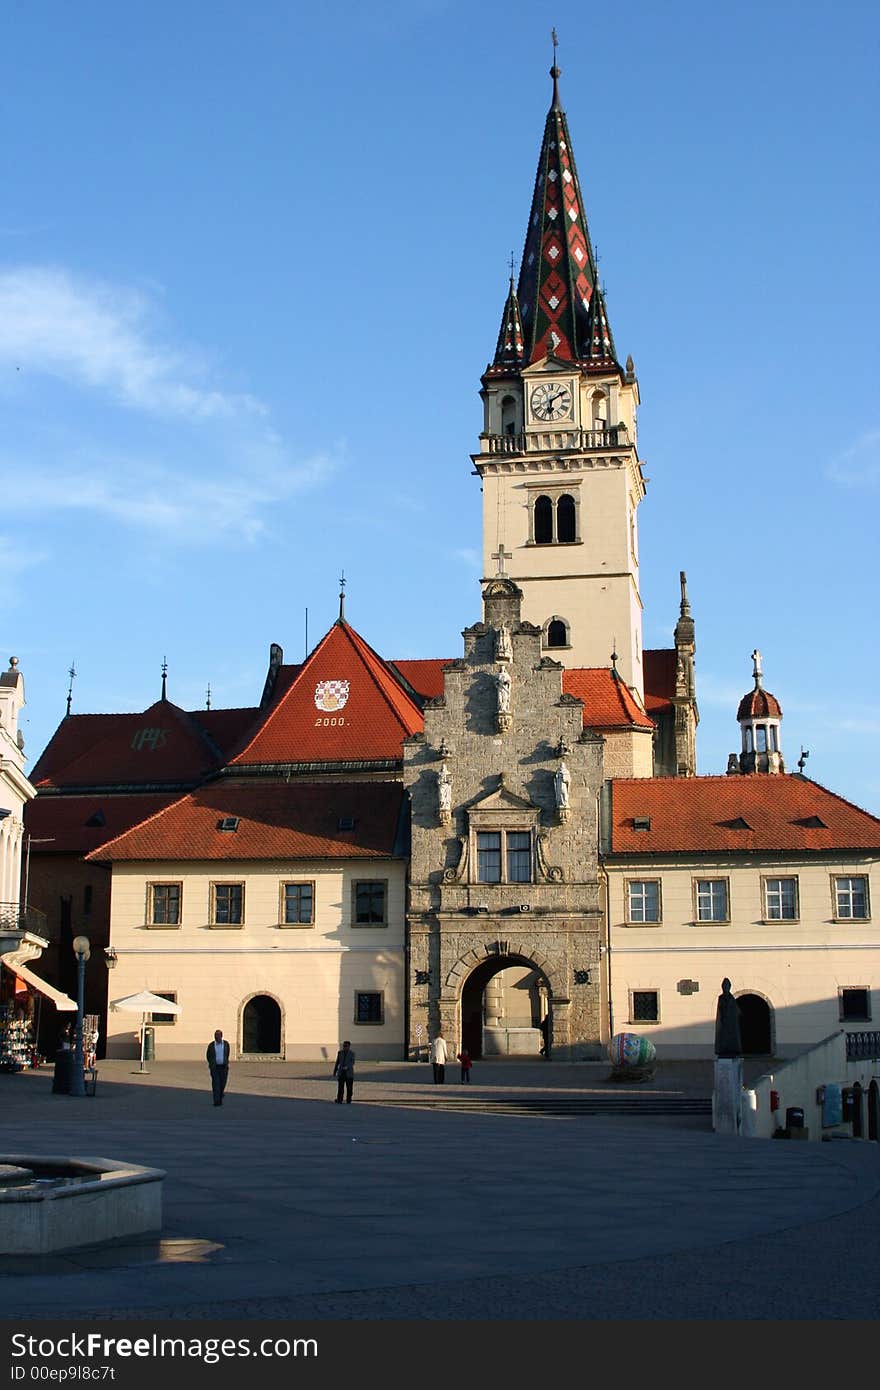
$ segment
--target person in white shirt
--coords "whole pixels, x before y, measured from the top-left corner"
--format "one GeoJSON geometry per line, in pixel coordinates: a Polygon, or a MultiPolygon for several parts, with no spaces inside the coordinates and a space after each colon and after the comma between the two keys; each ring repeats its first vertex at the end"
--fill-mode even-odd
{"type": "Polygon", "coordinates": [[[434,1084],[443,1084],[445,1080],[445,1066],[448,1056],[448,1045],[440,1032],[432,1042],[432,1059],[434,1079],[434,1084]]]}
{"type": "Polygon", "coordinates": [[[222,1031],[218,1029],[214,1035],[214,1039],[207,1047],[206,1056],[211,1078],[214,1106],[220,1106],[223,1102],[223,1097],[228,1078],[229,1050],[229,1043],[223,1039],[222,1031]]]}

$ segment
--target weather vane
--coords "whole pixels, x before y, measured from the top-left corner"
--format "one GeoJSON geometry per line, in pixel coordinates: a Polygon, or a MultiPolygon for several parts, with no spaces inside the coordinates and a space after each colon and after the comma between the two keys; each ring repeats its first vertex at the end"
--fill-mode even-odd
{"type": "Polygon", "coordinates": [[[339,610],[339,619],[344,620],[344,604],[346,579],[345,581],[344,570],[340,577],[339,610]]]}
{"type": "Polygon", "coordinates": [[[72,698],[73,682],[76,676],[75,665],[73,660],[69,669],[69,687],[67,697],[67,715],[70,715],[71,711],[72,698]]]}

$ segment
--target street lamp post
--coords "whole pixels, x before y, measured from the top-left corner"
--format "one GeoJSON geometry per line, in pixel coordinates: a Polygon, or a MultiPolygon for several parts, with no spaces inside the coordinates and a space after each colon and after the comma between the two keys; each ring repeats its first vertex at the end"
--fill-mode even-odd
{"type": "Polygon", "coordinates": [[[70,1095],[85,1097],[83,1035],[85,967],[90,955],[90,943],[88,937],[80,935],[73,939],[73,950],[77,960],[78,973],[77,984],[77,1009],[74,1066],[70,1095]]]}

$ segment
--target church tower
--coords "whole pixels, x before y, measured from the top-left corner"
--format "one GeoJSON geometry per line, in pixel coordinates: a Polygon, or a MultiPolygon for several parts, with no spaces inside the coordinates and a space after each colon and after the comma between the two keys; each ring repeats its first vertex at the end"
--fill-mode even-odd
{"type": "Polygon", "coordinates": [[[552,105],[547,115],[518,285],[511,280],[493,361],[482,378],[484,423],[474,464],[483,488],[483,574],[510,577],[523,593],[523,618],[541,629],[542,648],[569,667],[609,667],[613,650],[622,679],[643,699],[644,689],[636,509],[646,491],[635,439],[639,391],[631,357],[620,367],[600,285],[565,114],[559,99],[559,71],[554,62],[552,105]]]}

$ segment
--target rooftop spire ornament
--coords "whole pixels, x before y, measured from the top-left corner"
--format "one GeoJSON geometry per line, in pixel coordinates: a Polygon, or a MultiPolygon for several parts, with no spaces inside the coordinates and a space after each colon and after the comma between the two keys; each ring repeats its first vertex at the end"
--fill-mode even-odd
{"type": "Polygon", "coordinates": [[[561,74],[557,61],[558,37],[554,26],[551,30],[551,34],[553,49],[553,64],[550,71],[550,74],[553,80],[553,100],[552,105],[554,109],[559,108],[560,104],[558,85],[558,80],[561,74]]]}
{"type": "Polygon", "coordinates": [[[344,609],[345,589],[346,579],[345,581],[344,570],[340,577],[339,610],[339,621],[344,621],[344,609]]]}
{"type": "Polygon", "coordinates": [[[67,696],[66,714],[69,716],[71,712],[73,682],[76,676],[75,665],[73,660],[68,672],[69,678],[69,686],[67,696]]]}
{"type": "Polygon", "coordinates": [[[166,692],[167,686],[167,672],[168,668],[167,663],[167,658],[163,656],[162,671],[162,681],[161,700],[166,702],[167,696],[166,692]]]}

